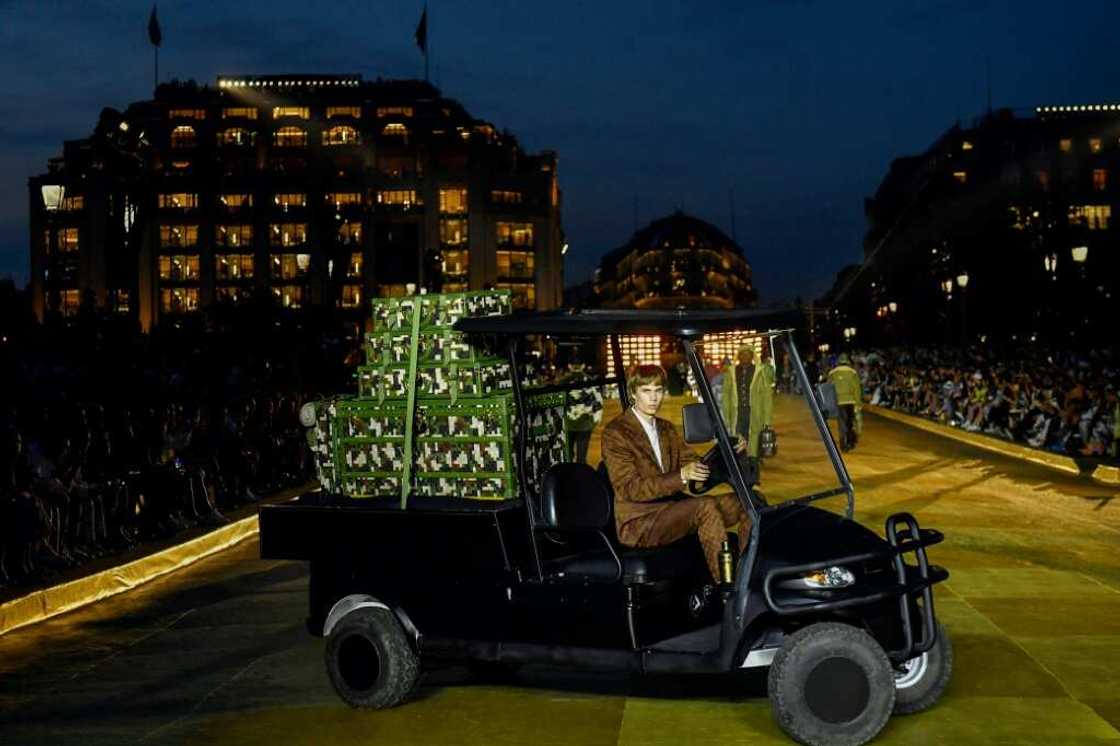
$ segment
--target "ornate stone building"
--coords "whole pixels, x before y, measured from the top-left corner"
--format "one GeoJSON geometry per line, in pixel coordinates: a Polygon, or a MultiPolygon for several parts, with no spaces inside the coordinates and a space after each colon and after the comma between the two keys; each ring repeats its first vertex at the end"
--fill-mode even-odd
{"type": "Polygon", "coordinates": [[[91,138],[64,143],[63,155],[50,161],[47,173],[30,179],[32,299],[37,316],[73,314],[83,304],[136,318],[145,330],[164,317],[179,318],[214,305],[270,299],[281,308],[327,307],[360,317],[369,297],[402,294],[422,288],[447,292],[487,287],[511,288],[517,308],[551,308],[560,305],[563,284],[561,206],[555,152],[524,153],[514,136],[476,118],[428,83],[414,80],[366,81],[357,75],[221,76],[214,87],[180,82],[160,85],[153,100],[133,103],[123,113],[105,109],[91,138]]]}

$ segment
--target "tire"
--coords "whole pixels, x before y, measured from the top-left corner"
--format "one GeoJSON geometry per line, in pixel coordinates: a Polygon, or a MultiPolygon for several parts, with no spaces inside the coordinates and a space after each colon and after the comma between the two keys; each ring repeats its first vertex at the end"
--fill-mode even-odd
{"type": "Polygon", "coordinates": [[[398,621],[391,611],[383,608],[367,607],[355,610],[341,619],[328,637],[325,652],[327,670],[334,689],[345,702],[353,707],[380,709],[396,706],[415,689],[420,673],[419,661],[398,621]]]}
{"type": "Polygon", "coordinates": [[[910,714],[924,711],[935,705],[944,692],[951,677],[953,665],[953,651],[951,639],[942,624],[937,624],[937,641],[929,651],[907,662],[905,671],[894,670],[896,689],[894,712],[898,714],[910,714]]]}
{"type": "Polygon", "coordinates": [[[802,629],[790,636],[773,661],[768,676],[768,692],[774,717],[780,727],[797,742],[814,746],[846,746],[866,743],[880,732],[890,717],[895,701],[893,670],[886,654],[876,640],[863,630],[842,623],[818,623],[802,629]]]}

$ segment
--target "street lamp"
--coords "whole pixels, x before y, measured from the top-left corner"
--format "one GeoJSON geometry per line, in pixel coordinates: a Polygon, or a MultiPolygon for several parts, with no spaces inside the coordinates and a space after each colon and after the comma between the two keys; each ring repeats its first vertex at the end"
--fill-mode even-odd
{"type": "Polygon", "coordinates": [[[1080,264],[1084,263],[1087,259],[1088,251],[1088,246],[1076,246],[1071,248],[1071,257],[1074,262],[1080,264]]]}
{"type": "Polygon", "coordinates": [[[892,301],[888,303],[889,312],[894,313],[897,311],[898,306],[897,302],[892,301]]]}
{"type": "Polygon", "coordinates": [[[1043,257],[1045,270],[1051,273],[1052,278],[1056,279],[1056,272],[1058,256],[1052,253],[1043,257]]]}
{"type": "Polygon", "coordinates": [[[956,277],[957,285],[961,288],[962,324],[962,343],[967,344],[968,335],[967,322],[967,294],[965,293],[969,280],[969,275],[964,270],[956,277]]]}
{"type": "Polygon", "coordinates": [[[956,277],[956,281],[959,287],[963,289],[967,287],[969,280],[969,276],[967,272],[963,272],[956,277]]]}

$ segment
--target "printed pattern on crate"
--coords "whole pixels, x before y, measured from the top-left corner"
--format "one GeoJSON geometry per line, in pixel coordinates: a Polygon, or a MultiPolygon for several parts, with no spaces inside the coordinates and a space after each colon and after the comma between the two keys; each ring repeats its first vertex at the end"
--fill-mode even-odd
{"type": "Polygon", "coordinates": [[[371,301],[374,332],[392,331],[411,332],[413,312],[419,303],[421,329],[443,328],[448,329],[461,318],[509,314],[512,309],[512,295],[507,291],[471,291],[462,293],[434,294],[393,298],[376,298],[371,301]]]}
{"type": "MultiPolygon", "coordinates": [[[[416,389],[417,397],[446,397],[451,398],[488,396],[512,389],[509,363],[499,360],[490,360],[485,362],[419,367],[417,372],[416,389]]],[[[408,397],[408,366],[360,366],[358,374],[360,396],[378,401],[408,397]]]]}
{"type": "Polygon", "coordinates": [[[539,494],[541,482],[545,473],[552,464],[562,462],[565,458],[564,416],[565,394],[562,392],[547,394],[531,395],[527,398],[526,417],[528,428],[528,436],[526,442],[526,487],[535,494],[539,494]]]}
{"type": "Polygon", "coordinates": [[[466,399],[455,402],[429,400],[420,402],[417,409],[416,436],[416,478],[415,491],[417,495],[481,499],[506,499],[516,495],[515,468],[513,450],[513,425],[514,409],[511,396],[507,394],[480,399],[466,399]]]}

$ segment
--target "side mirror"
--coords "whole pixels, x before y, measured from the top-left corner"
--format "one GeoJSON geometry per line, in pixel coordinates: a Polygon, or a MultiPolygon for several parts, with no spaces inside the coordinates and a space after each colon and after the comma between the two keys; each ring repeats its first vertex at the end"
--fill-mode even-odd
{"type": "Polygon", "coordinates": [[[822,413],[825,418],[839,419],[839,406],[837,402],[837,396],[834,384],[827,382],[817,384],[816,389],[817,401],[822,413]]]}
{"type": "Polygon", "coordinates": [[[682,411],[684,437],[685,443],[696,444],[709,442],[715,438],[714,427],[707,406],[702,403],[694,403],[683,406],[682,411]]]}

